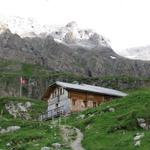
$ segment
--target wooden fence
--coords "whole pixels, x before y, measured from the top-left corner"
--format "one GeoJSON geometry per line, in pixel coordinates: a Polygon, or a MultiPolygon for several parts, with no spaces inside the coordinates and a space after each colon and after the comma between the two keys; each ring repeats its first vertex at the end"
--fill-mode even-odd
{"type": "Polygon", "coordinates": [[[59,117],[64,114],[64,110],[62,105],[61,107],[58,107],[54,109],[47,111],[41,114],[40,115],[38,119],[39,120],[49,120],[54,118],[59,117]]]}

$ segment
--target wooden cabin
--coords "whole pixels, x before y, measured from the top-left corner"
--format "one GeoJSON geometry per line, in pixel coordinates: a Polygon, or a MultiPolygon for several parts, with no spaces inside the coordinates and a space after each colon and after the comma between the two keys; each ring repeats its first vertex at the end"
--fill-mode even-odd
{"type": "Polygon", "coordinates": [[[47,101],[48,103],[48,115],[49,117],[58,115],[58,113],[67,114],[71,113],[72,112],[77,112],[82,111],[88,108],[92,108],[97,106],[104,102],[112,100],[113,98],[122,97],[126,96],[127,94],[120,91],[115,90],[102,87],[84,84],[76,84],[61,82],[58,81],[48,87],[46,91],[42,97],[42,99],[47,101]]]}

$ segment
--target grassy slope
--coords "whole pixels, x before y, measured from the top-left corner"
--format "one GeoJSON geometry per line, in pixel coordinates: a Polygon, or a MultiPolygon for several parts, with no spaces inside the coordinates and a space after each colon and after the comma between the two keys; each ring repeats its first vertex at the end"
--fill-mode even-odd
{"type": "Polygon", "coordinates": [[[36,116],[40,113],[46,110],[47,107],[45,102],[24,98],[2,97],[4,98],[0,98],[0,112],[4,112],[0,115],[0,126],[3,128],[7,128],[8,126],[12,126],[17,125],[21,127],[21,129],[12,133],[2,134],[0,134],[0,149],[9,150],[39,150],[44,146],[51,146],[52,143],[58,142],[62,143],[62,139],[59,133],[59,130],[57,126],[54,127],[54,126],[49,123],[51,122],[42,122],[34,121],[28,120],[30,121],[24,120],[23,120],[20,118],[15,119],[7,113],[4,107],[4,105],[10,101],[21,102],[30,101],[32,104],[32,108],[29,112],[31,116],[36,116]],[[6,146],[7,143],[11,143],[11,146],[9,147],[6,146]]]}
{"type": "Polygon", "coordinates": [[[146,119],[150,124],[150,89],[146,90],[143,90],[134,92],[128,96],[124,98],[112,101],[102,105],[99,107],[95,109],[91,109],[84,112],[80,113],[85,115],[85,119],[78,119],[79,114],[76,114],[70,117],[67,121],[68,123],[76,126],[82,130],[84,134],[85,138],[84,139],[83,144],[86,149],[87,150],[137,150],[135,149],[142,150],[148,150],[150,147],[150,131],[146,131],[142,129],[138,126],[136,118],[141,117],[146,119]],[[145,133],[145,137],[143,138],[141,142],[141,146],[137,148],[137,147],[134,146],[133,138],[137,132],[143,132],[145,133]],[[107,110],[108,106],[111,107],[115,108],[117,110],[114,112],[108,112],[107,110]],[[117,130],[115,129],[118,128],[117,130]]]}
{"type": "MultiPolygon", "coordinates": [[[[145,118],[150,118],[149,114],[150,110],[150,90],[144,90],[142,91],[138,91],[123,99],[118,101],[118,100],[105,104],[95,109],[88,110],[82,113],[86,115],[86,119],[76,119],[77,114],[69,118],[68,124],[76,125],[77,127],[81,128],[85,135],[83,143],[87,150],[132,150],[136,149],[133,145],[133,137],[135,133],[140,132],[145,132],[145,138],[143,138],[141,148],[140,146],[139,150],[147,150],[150,146],[150,133],[142,130],[137,126],[136,117],[141,116],[145,118]],[[116,112],[112,113],[108,112],[103,113],[108,105],[116,108],[116,112]],[[116,131],[114,130],[116,127],[121,129],[116,131]],[[92,118],[89,114],[95,114],[92,118]]],[[[5,145],[9,142],[13,141],[12,147],[16,150],[20,149],[23,150],[23,149],[32,150],[32,149],[37,150],[43,146],[47,146],[56,141],[58,142],[62,140],[59,135],[58,128],[51,129],[51,126],[49,122],[42,123],[33,121],[24,121],[20,119],[14,119],[11,117],[4,111],[3,116],[0,116],[0,126],[5,127],[13,125],[20,125],[22,130],[12,133],[14,134],[0,135],[0,148],[7,149],[5,145]],[[36,146],[37,143],[40,146],[36,146]]],[[[21,64],[17,62],[5,61],[0,61],[0,82],[6,81],[10,82],[14,81],[14,84],[16,84],[14,79],[21,76],[42,78],[47,79],[58,80],[66,79],[71,82],[76,80],[77,81],[91,84],[96,83],[101,84],[100,80],[103,80],[104,84],[106,81],[106,87],[111,87],[115,88],[117,82],[121,81],[129,83],[134,85],[135,81],[142,79],[137,79],[126,77],[107,77],[102,79],[98,77],[93,78],[85,77],[80,76],[69,73],[55,72],[51,72],[36,65],[26,64],[21,64]]],[[[34,104],[31,112],[32,116],[36,115],[41,111],[45,110],[45,103],[39,101],[37,102],[29,99],[23,98],[24,99],[16,98],[0,98],[0,112],[4,108],[4,104],[8,101],[12,100],[17,101],[33,101],[34,104]]],[[[150,79],[143,79],[146,80],[150,79]]]]}
{"type": "Polygon", "coordinates": [[[44,78],[48,76],[49,71],[44,68],[41,66],[32,64],[28,64],[22,63],[15,61],[4,60],[0,60],[0,77],[5,75],[6,79],[8,76],[9,78],[14,77],[19,77],[21,76],[32,77],[30,76],[35,77],[33,76],[44,78]]]}

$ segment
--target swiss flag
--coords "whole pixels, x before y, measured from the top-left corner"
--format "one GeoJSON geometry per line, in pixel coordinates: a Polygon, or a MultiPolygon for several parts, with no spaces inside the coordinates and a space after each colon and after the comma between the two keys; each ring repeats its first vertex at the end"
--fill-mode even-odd
{"type": "Polygon", "coordinates": [[[28,83],[28,80],[26,78],[20,77],[20,83],[24,85],[28,83]]]}

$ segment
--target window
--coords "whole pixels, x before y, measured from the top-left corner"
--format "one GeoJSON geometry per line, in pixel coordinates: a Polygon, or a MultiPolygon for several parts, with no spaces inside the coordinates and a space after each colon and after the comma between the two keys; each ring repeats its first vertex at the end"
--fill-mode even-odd
{"type": "Polygon", "coordinates": [[[57,95],[57,91],[55,89],[54,93],[54,97],[58,96],[57,95]]]}
{"type": "Polygon", "coordinates": [[[60,89],[58,87],[57,91],[57,95],[60,95],[60,89]]]}
{"type": "Polygon", "coordinates": [[[52,93],[51,96],[51,98],[54,98],[54,93],[52,93]]]}
{"type": "Polygon", "coordinates": [[[73,106],[74,105],[76,104],[76,100],[74,98],[72,101],[73,106]]]}
{"type": "Polygon", "coordinates": [[[64,89],[62,87],[62,94],[64,94],[64,89]]]}
{"type": "Polygon", "coordinates": [[[93,107],[96,107],[96,102],[93,102],[93,107]]]}
{"type": "Polygon", "coordinates": [[[87,101],[83,101],[85,109],[87,106],[87,101]]]}
{"type": "Polygon", "coordinates": [[[63,93],[62,88],[60,88],[60,95],[64,94],[63,93]]]}
{"type": "Polygon", "coordinates": [[[64,94],[64,89],[63,88],[59,88],[59,91],[60,95],[64,94]]]}

